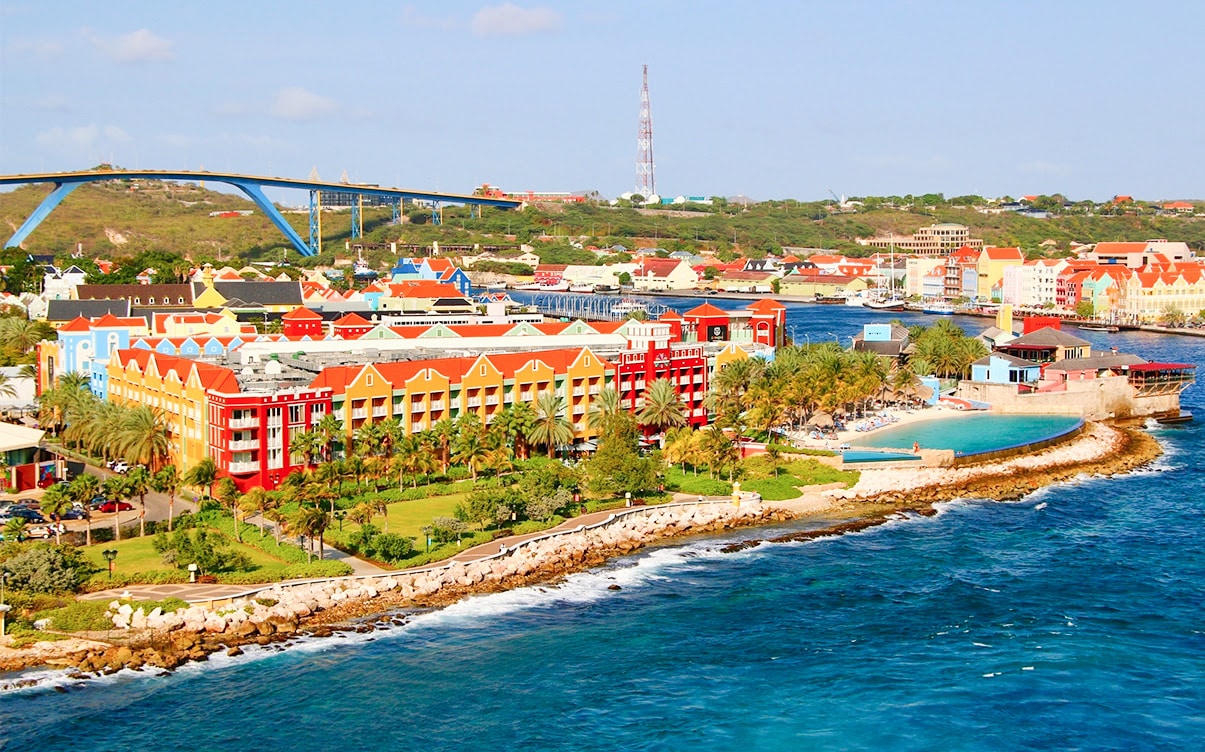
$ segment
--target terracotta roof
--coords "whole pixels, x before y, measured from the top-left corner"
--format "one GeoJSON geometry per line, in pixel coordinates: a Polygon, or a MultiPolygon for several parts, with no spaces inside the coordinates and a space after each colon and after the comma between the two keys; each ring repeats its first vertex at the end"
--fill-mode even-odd
{"type": "Polygon", "coordinates": [[[302,307],[298,307],[282,315],[282,320],[299,320],[303,319],[308,320],[322,320],[322,316],[316,312],[310,309],[302,307]]]}
{"type": "Polygon", "coordinates": [[[354,312],[349,312],[332,322],[332,326],[339,327],[354,327],[373,326],[372,322],[365,318],[354,312]]]}
{"type": "Polygon", "coordinates": [[[1019,247],[993,247],[989,246],[983,250],[989,260],[1019,260],[1023,261],[1025,257],[1019,247]]]}
{"type": "Polygon", "coordinates": [[[116,351],[118,362],[123,371],[131,361],[135,362],[141,372],[145,374],[152,361],[161,376],[173,371],[182,383],[187,381],[190,374],[194,369],[203,388],[219,391],[237,393],[240,389],[234,372],[227,368],[186,358],[158,353],[152,350],[137,348],[116,351]]]}
{"type": "Polygon", "coordinates": [[[82,316],[78,316],[58,329],[59,332],[86,332],[91,330],[91,322],[82,316]]]}
{"type": "Polygon", "coordinates": [[[782,310],[785,310],[785,306],[777,301],[769,298],[763,298],[745,307],[749,310],[761,313],[775,313],[782,310]]]}
{"type": "Polygon", "coordinates": [[[717,307],[709,303],[704,303],[699,306],[686,312],[683,316],[688,317],[697,318],[704,317],[728,317],[728,312],[717,307]]]}
{"type": "Polygon", "coordinates": [[[1079,347],[1090,345],[1088,341],[1054,328],[1044,327],[1009,342],[1005,347],[1010,348],[1021,346],[1056,347],[1079,347]]]}

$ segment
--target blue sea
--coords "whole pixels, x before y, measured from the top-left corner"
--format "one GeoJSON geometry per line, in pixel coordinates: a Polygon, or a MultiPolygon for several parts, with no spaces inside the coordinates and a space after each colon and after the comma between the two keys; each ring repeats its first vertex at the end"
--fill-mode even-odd
{"type": "MultiPolygon", "coordinates": [[[[1205,428],[1199,423],[1152,430],[1167,452],[1154,466],[1121,477],[1079,479],[1010,503],[970,499],[943,504],[935,517],[905,517],[857,533],[722,552],[727,543],[818,526],[812,522],[685,540],[644,551],[550,586],[470,599],[439,612],[412,615],[405,625],[367,634],[303,640],[285,649],[255,650],[234,659],[221,655],[167,675],[127,672],[86,683],[60,679],[50,686],[0,694],[0,750],[252,749],[505,750],[1200,750],[1205,744],[1205,555],[1201,544],[1205,514],[1205,428]]],[[[1205,340],[1142,334],[1085,333],[1085,338],[1157,359],[1205,364],[1205,340]]],[[[794,306],[790,321],[801,332],[849,336],[868,313],[834,307],[794,306]]],[[[1201,386],[1187,392],[1184,405],[1205,417],[1201,386]]],[[[957,319],[967,329],[986,326],[987,320],[957,319]]]]}

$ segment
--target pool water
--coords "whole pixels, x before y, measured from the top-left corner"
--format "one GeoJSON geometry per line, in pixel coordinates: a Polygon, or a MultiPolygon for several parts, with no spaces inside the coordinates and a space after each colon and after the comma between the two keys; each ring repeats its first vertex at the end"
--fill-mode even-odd
{"type": "Polygon", "coordinates": [[[857,450],[851,449],[842,451],[842,458],[845,463],[888,462],[901,461],[916,461],[922,459],[919,455],[907,453],[880,451],[857,450]]]}
{"type": "Polygon", "coordinates": [[[856,440],[856,446],[904,449],[911,449],[915,441],[923,449],[950,449],[960,454],[975,454],[994,451],[1050,439],[1074,430],[1081,422],[1080,417],[1061,415],[1001,415],[984,413],[918,422],[878,431],[856,440]]]}

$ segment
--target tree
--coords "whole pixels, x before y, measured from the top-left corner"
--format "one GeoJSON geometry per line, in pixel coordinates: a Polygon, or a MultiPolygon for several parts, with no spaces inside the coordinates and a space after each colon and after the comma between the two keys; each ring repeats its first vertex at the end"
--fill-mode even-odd
{"type": "Polygon", "coordinates": [[[600,435],[598,448],[594,455],[586,464],[586,473],[591,490],[604,494],[634,493],[655,488],[657,484],[657,465],[652,459],[641,456],[638,450],[639,431],[633,418],[625,412],[621,417],[609,422],[607,431],[600,435]]]}
{"type": "Polygon", "coordinates": [[[90,574],[91,567],[80,550],[72,546],[60,546],[44,543],[26,547],[15,555],[0,563],[0,570],[8,574],[8,587],[32,593],[67,593],[76,590],[90,574]]]}
{"type": "Polygon", "coordinates": [[[687,417],[682,402],[672,382],[665,378],[655,379],[647,388],[644,397],[644,404],[637,414],[637,421],[657,434],[667,428],[681,426],[687,423],[687,417]]]}
{"type": "Polygon", "coordinates": [[[168,531],[173,530],[174,506],[175,497],[182,483],[177,469],[175,465],[168,464],[158,471],[151,479],[152,488],[157,492],[167,494],[169,499],[168,531]]]}
{"type": "Polygon", "coordinates": [[[538,419],[530,404],[525,402],[518,402],[509,406],[500,413],[490,428],[496,427],[513,442],[516,456],[524,460],[528,458],[529,448],[529,436],[538,419]]]}
{"type": "MultiPolygon", "coordinates": [[[[291,528],[295,530],[300,534],[310,539],[317,538],[319,542],[319,559],[324,558],[324,543],[323,536],[330,523],[330,515],[319,507],[302,507],[294,515],[291,522],[291,528]]],[[[311,560],[310,549],[307,545],[307,563],[311,560]]]]}
{"type": "Polygon", "coordinates": [[[587,414],[587,423],[595,433],[601,433],[605,431],[607,422],[622,412],[618,390],[612,386],[605,386],[597,394],[592,397],[587,414]]]}
{"type": "Polygon", "coordinates": [[[129,470],[126,476],[126,491],[131,497],[138,496],[140,504],[140,537],[145,536],[145,494],[152,489],[151,474],[145,467],[137,466],[129,470]]]}
{"type": "Polygon", "coordinates": [[[170,454],[171,440],[170,431],[162,413],[159,409],[145,405],[138,405],[126,410],[113,442],[121,453],[130,463],[145,464],[153,473],[166,462],[170,454]]]}
{"type": "Polygon", "coordinates": [[[1095,313],[1093,301],[1090,299],[1086,299],[1078,302],[1075,307],[1075,314],[1081,318],[1092,318],[1095,313]]]}
{"type": "Polygon", "coordinates": [[[535,407],[537,421],[530,435],[533,443],[546,446],[549,458],[554,458],[557,446],[571,442],[574,435],[573,426],[563,414],[566,410],[564,399],[553,391],[549,390],[539,394],[536,400],[535,407]]]}
{"type": "Polygon", "coordinates": [[[231,478],[223,477],[215,483],[215,497],[223,507],[229,507],[234,521],[235,534],[236,540],[241,541],[241,533],[238,512],[238,502],[240,495],[237,486],[231,478]]]}
{"type": "Polygon", "coordinates": [[[269,508],[271,504],[269,495],[263,488],[258,486],[252,488],[242,495],[238,501],[238,506],[245,516],[252,515],[259,515],[260,519],[259,525],[260,537],[263,538],[265,534],[265,518],[264,514],[269,508]]]}
{"type": "Polygon", "coordinates": [[[166,563],[185,570],[192,563],[203,573],[222,571],[232,571],[249,569],[251,565],[249,557],[241,552],[229,551],[221,534],[212,532],[204,528],[196,528],[192,530],[182,529],[170,535],[162,532],[156,535],[153,544],[155,549],[166,563]]]}
{"type": "Polygon", "coordinates": [[[304,464],[308,467],[313,465],[315,456],[322,450],[324,440],[321,434],[316,431],[303,431],[291,437],[290,442],[290,452],[294,455],[300,455],[303,459],[304,464]]]}
{"type": "Polygon", "coordinates": [[[104,494],[106,498],[115,502],[118,506],[114,513],[114,539],[120,542],[120,512],[119,505],[123,499],[128,498],[127,483],[126,478],[119,476],[113,476],[105,479],[102,483],[104,494]]]}
{"type": "MultiPolygon", "coordinates": [[[[48,514],[56,523],[61,521],[62,514],[72,508],[72,500],[68,485],[56,484],[47,489],[41,500],[41,507],[44,513],[48,514]]],[[[55,525],[56,544],[61,544],[61,526],[55,525]]]]}
{"type": "Polygon", "coordinates": [[[101,481],[99,477],[86,473],[78,476],[70,482],[69,489],[73,503],[80,505],[83,510],[86,526],[86,545],[91,545],[91,511],[89,507],[91,500],[97,496],[101,487],[101,481]]]}
{"type": "Polygon", "coordinates": [[[332,413],[326,413],[315,426],[313,430],[323,438],[321,442],[323,458],[328,461],[332,460],[334,456],[334,445],[336,440],[341,437],[346,437],[342,421],[332,413]]]}
{"type": "Polygon", "coordinates": [[[217,479],[218,469],[215,461],[208,456],[200,461],[194,466],[185,472],[182,480],[184,484],[198,488],[205,488],[207,497],[213,497],[213,486],[217,479]]]}

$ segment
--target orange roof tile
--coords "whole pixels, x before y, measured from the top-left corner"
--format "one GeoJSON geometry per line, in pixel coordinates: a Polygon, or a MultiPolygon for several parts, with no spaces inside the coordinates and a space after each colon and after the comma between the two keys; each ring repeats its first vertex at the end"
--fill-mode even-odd
{"type": "Polygon", "coordinates": [[[282,315],[282,320],[321,320],[322,316],[313,310],[303,307],[298,307],[282,315]]]}
{"type": "Polygon", "coordinates": [[[58,330],[60,332],[86,332],[91,330],[91,322],[82,316],[78,316],[66,324],[62,325],[58,330]]]}
{"type": "Polygon", "coordinates": [[[683,316],[696,318],[701,317],[727,317],[729,313],[709,303],[704,303],[686,312],[683,316]]]}

